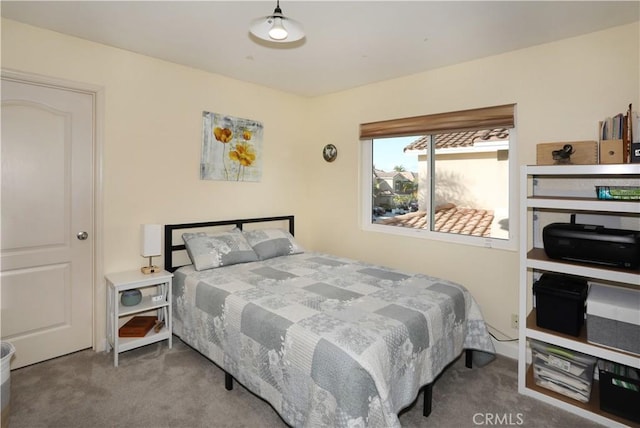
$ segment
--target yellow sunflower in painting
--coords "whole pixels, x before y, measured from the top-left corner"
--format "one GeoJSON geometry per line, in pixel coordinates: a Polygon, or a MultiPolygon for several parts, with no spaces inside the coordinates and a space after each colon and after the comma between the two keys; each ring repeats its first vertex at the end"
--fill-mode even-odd
{"type": "Polygon", "coordinates": [[[216,140],[221,142],[222,143],[227,143],[232,140],[233,135],[232,131],[228,128],[225,128],[215,127],[213,131],[214,136],[216,140]]]}
{"type": "Polygon", "coordinates": [[[240,163],[243,167],[251,166],[256,158],[256,154],[253,147],[246,143],[239,143],[235,145],[235,149],[229,152],[229,158],[240,163]]]}
{"type": "Polygon", "coordinates": [[[249,130],[244,130],[242,136],[245,141],[247,141],[251,140],[252,136],[252,132],[249,130]]]}

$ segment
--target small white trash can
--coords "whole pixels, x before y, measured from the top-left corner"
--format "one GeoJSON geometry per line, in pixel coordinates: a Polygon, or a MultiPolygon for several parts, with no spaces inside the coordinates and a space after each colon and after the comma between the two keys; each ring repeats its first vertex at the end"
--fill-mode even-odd
{"type": "Polygon", "coordinates": [[[7,428],[9,424],[10,402],[10,361],[15,351],[14,346],[8,342],[1,342],[1,365],[0,369],[1,375],[1,388],[0,392],[1,410],[1,428],[7,428]]]}

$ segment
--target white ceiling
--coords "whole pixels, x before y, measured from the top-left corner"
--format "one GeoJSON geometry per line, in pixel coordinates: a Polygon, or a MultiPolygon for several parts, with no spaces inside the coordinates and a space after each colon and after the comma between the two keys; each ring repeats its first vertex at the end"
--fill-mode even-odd
{"type": "Polygon", "coordinates": [[[493,1],[280,1],[284,15],[301,22],[307,37],[292,47],[261,44],[250,37],[247,26],[255,18],[271,14],[276,0],[270,1],[5,1],[0,4],[3,17],[245,81],[305,96],[316,96],[458,63],[592,32],[640,20],[640,2],[636,1],[493,1]]]}

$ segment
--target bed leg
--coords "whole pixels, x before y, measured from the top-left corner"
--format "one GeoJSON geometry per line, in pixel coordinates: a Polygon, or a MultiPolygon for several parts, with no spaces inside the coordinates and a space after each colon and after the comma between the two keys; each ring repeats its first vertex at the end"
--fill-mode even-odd
{"type": "Polygon", "coordinates": [[[465,352],[465,366],[468,368],[472,368],[472,365],[473,351],[469,349],[468,348],[465,352]]]}
{"type": "Polygon", "coordinates": [[[229,373],[225,372],[225,386],[226,390],[230,390],[229,391],[233,389],[233,378],[229,373]]]}
{"type": "Polygon", "coordinates": [[[423,406],[423,415],[424,417],[428,417],[431,413],[432,409],[432,393],[433,383],[430,383],[424,387],[423,406]]]}

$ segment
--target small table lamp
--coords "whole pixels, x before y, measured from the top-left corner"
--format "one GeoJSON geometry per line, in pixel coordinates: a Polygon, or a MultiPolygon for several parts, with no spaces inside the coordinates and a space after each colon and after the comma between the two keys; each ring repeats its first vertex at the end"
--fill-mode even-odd
{"type": "Polygon", "coordinates": [[[160,268],[152,264],[152,257],[161,255],[161,225],[153,224],[143,224],[141,227],[141,255],[144,257],[149,257],[149,265],[147,266],[141,267],[141,271],[145,274],[149,274],[159,272],[160,268]]]}

